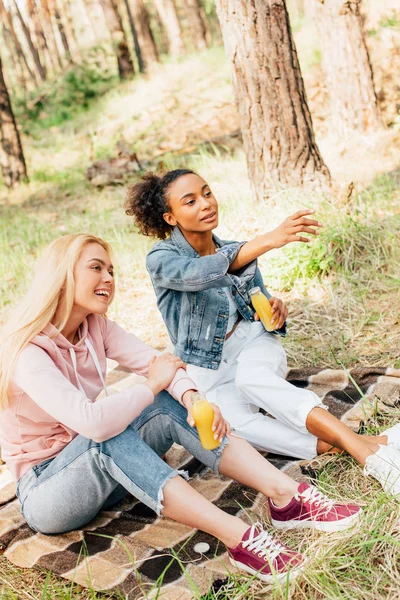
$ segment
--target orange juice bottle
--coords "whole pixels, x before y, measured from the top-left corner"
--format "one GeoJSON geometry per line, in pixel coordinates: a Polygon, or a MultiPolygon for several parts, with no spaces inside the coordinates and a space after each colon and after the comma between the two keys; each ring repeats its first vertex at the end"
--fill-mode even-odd
{"type": "Polygon", "coordinates": [[[206,398],[204,394],[197,392],[192,395],[193,406],[192,412],[195,423],[200,439],[200,441],[204,449],[208,450],[212,450],[216,448],[220,445],[220,441],[214,439],[214,432],[212,431],[212,427],[214,416],[214,411],[211,405],[206,398]]]}
{"type": "Polygon", "coordinates": [[[261,291],[260,287],[253,287],[249,292],[251,299],[252,304],[266,330],[270,332],[276,330],[276,323],[274,326],[271,322],[273,317],[273,313],[271,305],[268,299],[261,291]]]}

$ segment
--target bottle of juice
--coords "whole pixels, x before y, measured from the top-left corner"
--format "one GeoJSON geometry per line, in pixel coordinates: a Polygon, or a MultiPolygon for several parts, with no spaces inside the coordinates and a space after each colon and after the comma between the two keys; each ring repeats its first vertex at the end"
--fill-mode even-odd
{"type": "Polygon", "coordinates": [[[270,332],[276,330],[276,322],[274,325],[271,323],[273,315],[272,307],[268,299],[261,291],[260,287],[255,287],[249,290],[249,294],[251,298],[251,302],[266,330],[270,332]]]}
{"type": "Polygon", "coordinates": [[[212,431],[212,427],[214,416],[214,411],[211,405],[206,398],[204,394],[197,392],[192,395],[193,406],[192,412],[195,423],[200,439],[200,441],[204,449],[208,450],[212,450],[216,448],[220,445],[220,441],[218,439],[214,440],[214,432],[212,431]]]}

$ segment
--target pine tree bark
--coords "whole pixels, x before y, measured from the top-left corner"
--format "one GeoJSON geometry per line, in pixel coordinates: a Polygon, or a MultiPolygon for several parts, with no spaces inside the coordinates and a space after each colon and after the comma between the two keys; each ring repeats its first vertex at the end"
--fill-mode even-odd
{"type": "Polygon", "coordinates": [[[134,68],[128,44],[121,17],[115,0],[100,0],[100,3],[104,12],[105,19],[111,35],[117,57],[119,75],[121,79],[127,79],[134,76],[134,68]]]}
{"type": "Polygon", "coordinates": [[[0,0],[0,11],[2,22],[8,33],[13,42],[15,48],[16,54],[21,65],[24,65],[30,78],[34,85],[39,83],[36,73],[31,70],[30,66],[14,28],[12,17],[9,11],[5,7],[3,0],[0,0]]]}
{"type": "Polygon", "coordinates": [[[19,85],[24,91],[26,94],[27,88],[27,82],[24,69],[24,66],[21,61],[21,57],[17,53],[15,49],[11,35],[9,31],[3,22],[2,29],[4,44],[7,49],[8,57],[11,62],[13,72],[19,85]]]}
{"type": "Polygon", "coordinates": [[[133,17],[129,0],[123,0],[127,14],[131,33],[133,39],[136,57],[138,62],[139,72],[144,74],[145,70],[145,67],[143,59],[136,26],[133,17]]]}
{"type": "Polygon", "coordinates": [[[26,4],[30,22],[31,24],[31,28],[35,36],[36,45],[43,65],[47,64],[55,70],[57,66],[54,57],[50,51],[42,25],[40,15],[35,0],[27,0],[26,4]]]}
{"type": "Polygon", "coordinates": [[[51,48],[51,54],[56,57],[60,69],[63,69],[63,63],[53,28],[53,24],[51,10],[48,0],[41,0],[41,6],[44,18],[45,25],[46,35],[49,40],[51,48]]]}
{"type": "Polygon", "coordinates": [[[207,48],[207,41],[208,37],[206,20],[198,0],[184,0],[184,7],[190,30],[191,38],[196,48],[200,50],[207,48]]]}
{"type": "Polygon", "coordinates": [[[14,9],[20,22],[23,31],[29,48],[31,52],[34,63],[38,74],[41,80],[44,81],[46,80],[46,71],[44,66],[42,65],[39,54],[37,49],[33,43],[30,32],[23,18],[20,10],[16,0],[12,0],[13,2],[14,9]]]}
{"type": "Polygon", "coordinates": [[[26,166],[19,134],[12,109],[8,92],[3,74],[1,56],[0,58],[0,159],[4,183],[8,187],[13,187],[22,182],[27,181],[27,175],[26,166]]]}
{"type": "Polygon", "coordinates": [[[148,72],[152,70],[157,62],[159,62],[159,55],[150,26],[150,21],[149,14],[142,0],[133,0],[133,19],[136,26],[139,44],[141,49],[141,53],[144,70],[144,72],[148,72]]]}
{"type": "Polygon", "coordinates": [[[169,49],[169,53],[174,57],[180,56],[184,50],[181,28],[175,4],[173,0],[155,0],[155,4],[167,36],[169,49]]]}
{"type": "Polygon", "coordinates": [[[74,51],[74,56],[81,57],[80,48],[76,32],[74,20],[72,13],[70,4],[69,0],[63,0],[59,3],[59,7],[61,7],[61,11],[64,18],[63,22],[64,22],[66,26],[65,28],[67,32],[66,38],[73,41],[74,51]]]}
{"type": "Polygon", "coordinates": [[[70,48],[65,29],[58,5],[56,0],[52,0],[50,5],[52,14],[53,14],[60,36],[63,48],[64,48],[65,55],[68,61],[72,60],[70,48]]]}
{"type": "Polygon", "coordinates": [[[87,17],[89,23],[92,31],[94,40],[101,40],[106,32],[106,28],[102,14],[100,15],[97,9],[97,0],[83,0],[83,4],[87,17]]]}
{"type": "Polygon", "coordinates": [[[382,126],[374,86],[372,69],[366,44],[360,10],[362,0],[312,0],[315,21],[319,30],[322,50],[322,66],[330,99],[332,121],[335,130],[340,135],[347,135],[356,130],[364,133],[378,129],[382,126]]]}
{"type": "Polygon", "coordinates": [[[330,175],[317,146],[294,41],[284,0],[234,0],[217,0],[217,10],[227,53],[233,64],[233,78],[249,172],[258,200],[268,195],[270,188],[279,185],[301,186],[311,183],[326,186],[330,181],[330,175]]]}

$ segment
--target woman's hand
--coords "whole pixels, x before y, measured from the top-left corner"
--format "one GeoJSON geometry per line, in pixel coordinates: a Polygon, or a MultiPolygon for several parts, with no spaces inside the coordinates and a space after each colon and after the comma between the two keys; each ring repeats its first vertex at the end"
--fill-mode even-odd
{"type": "MultiPolygon", "coordinates": [[[[212,426],[212,429],[214,433],[214,439],[219,439],[221,442],[224,436],[229,436],[231,429],[229,423],[224,419],[218,406],[212,403],[210,403],[213,408],[214,412],[214,418],[212,426]]],[[[192,395],[196,390],[189,390],[183,395],[182,400],[183,405],[185,406],[188,412],[187,422],[191,427],[195,427],[195,423],[192,412],[192,395]]]]}
{"type": "MultiPolygon", "coordinates": [[[[288,312],[288,308],[284,302],[280,298],[272,297],[268,299],[272,308],[273,316],[271,322],[272,326],[276,323],[275,329],[280,329],[284,324],[287,318],[288,312]]],[[[256,311],[254,317],[255,321],[259,321],[261,319],[256,311]]]]}
{"type": "Polygon", "coordinates": [[[286,320],[288,313],[288,309],[285,303],[280,299],[272,296],[269,300],[272,308],[273,316],[271,322],[275,329],[280,329],[284,324],[286,320]]]}
{"type": "Polygon", "coordinates": [[[297,234],[306,233],[313,235],[318,235],[318,231],[316,229],[323,225],[314,219],[307,218],[307,215],[313,214],[315,210],[301,210],[289,217],[285,219],[285,221],[275,229],[266,235],[273,248],[280,248],[291,242],[310,242],[309,238],[297,234]]]}
{"type": "Polygon", "coordinates": [[[148,378],[146,383],[152,390],[155,395],[167,388],[172,381],[176,373],[179,368],[186,368],[186,366],[179,357],[175,356],[170,353],[166,353],[159,356],[155,356],[150,359],[148,366],[148,378]]]}
{"type": "Polygon", "coordinates": [[[218,406],[212,403],[211,404],[214,410],[214,418],[213,422],[212,429],[214,433],[214,439],[216,440],[218,439],[221,443],[225,436],[228,437],[231,432],[230,424],[224,419],[220,410],[218,406]]]}

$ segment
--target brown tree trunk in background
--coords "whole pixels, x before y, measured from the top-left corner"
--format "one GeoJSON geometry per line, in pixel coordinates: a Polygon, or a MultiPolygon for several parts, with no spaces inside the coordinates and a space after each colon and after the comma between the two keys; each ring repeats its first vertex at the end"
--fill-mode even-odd
{"type": "Polygon", "coordinates": [[[314,17],[320,33],[320,37],[322,53],[322,65],[330,100],[333,126],[339,135],[348,134],[356,130],[362,133],[378,129],[382,126],[374,87],[372,70],[363,30],[362,18],[360,12],[361,0],[326,0],[322,2],[318,0],[313,0],[314,17]]]}
{"type": "Polygon", "coordinates": [[[284,0],[217,0],[217,10],[227,53],[233,64],[233,78],[249,172],[258,199],[262,199],[271,187],[282,184],[297,186],[312,182],[327,185],[330,180],[329,170],[325,165],[315,141],[311,116],[307,104],[304,85],[284,0]]]}
{"type": "Polygon", "coordinates": [[[123,28],[122,20],[117,7],[115,0],[100,0],[100,3],[103,9],[106,22],[110,32],[117,57],[119,75],[121,79],[127,79],[134,76],[134,68],[129,49],[125,32],[123,28]]]}
{"type": "Polygon", "coordinates": [[[19,86],[18,90],[22,89],[26,98],[27,87],[28,89],[24,65],[20,62],[20,58],[15,50],[15,48],[11,36],[9,32],[3,22],[2,30],[4,45],[7,49],[7,57],[11,64],[12,75],[14,76],[13,83],[19,86]]]}
{"type": "Polygon", "coordinates": [[[37,49],[33,43],[30,32],[23,18],[17,3],[16,0],[13,0],[13,4],[14,8],[19,20],[26,39],[28,45],[31,52],[36,69],[39,76],[43,82],[46,78],[46,71],[44,66],[42,65],[39,54],[37,49]]]}
{"type": "Polygon", "coordinates": [[[139,70],[140,74],[145,72],[145,67],[143,59],[137,31],[133,17],[130,5],[129,0],[123,0],[127,14],[130,28],[132,36],[134,43],[135,53],[137,58],[139,70]]]}
{"type": "Polygon", "coordinates": [[[35,36],[36,45],[38,49],[41,60],[43,64],[47,63],[51,67],[56,68],[56,64],[53,56],[49,49],[42,25],[37,5],[36,6],[35,0],[27,0],[26,4],[29,17],[35,36]]]}
{"type": "Polygon", "coordinates": [[[0,0],[0,8],[1,18],[5,28],[6,28],[13,42],[18,59],[21,65],[25,65],[28,74],[33,84],[39,83],[36,73],[32,71],[26,57],[15,31],[12,18],[10,12],[6,9],[4,5],[3,0],[0,0]]]}
{"type": "Polygon", "coordinates": [[[67,60],[72,61],[70,48],[62,18],[56,0],[51,0],[50,8],[53,15],[54,15],[55,21],[57,25],[61,40],[67,60]]]}
{"type": "Polygon", "coordinates": [[[54,31],[52,18],[50,6],[48,0],[40,0],[44,18],[45,28],[45,33],[50,45],[51,51],[52,56],[56,57],[58,64],[61,69],[63,68],[63,64],[54,31]]]}
{"type": "Polygon", "coordinates": [[[158,52],[150,26],[150,21],[149,14],[142,0],[133,0],[133,19],[136,26],[139,44],[140,45],[143,64],[145,73],[146,72],[150,71],[159,60],[158,52]]]}
{"type": "Polygon", "coordinates": [[[196,48],[201,50],[207,47],[207,41],[208,37],[207,32],[207,24],[201,7],[198,0],[184,0],[184,7],[190,30],[190,36],[196,48]]]}
{"type": "Polygon", "coordinates": [[[102,39],[105,27],[103,16],[98,14],[97,7],[97,0],[83,0],[83,3],[88,20],[90,24],[94,39],[98,40],[102,39]]]}
{"type": "Polygon", "coordinates": [[[27,180],[27,174],[25,161],[19,134],[16,124],[12,109],[8,92],[3,75],[1,57],[0,58],[0,159],[4,182],[7,187],[13,187],[22,182],[27,180]]]}
{"type": "Polygon", "coordinates": [[[182,34],[176,7],[173,0],[155,0],[155,4],[168,39],[169,51],[170,54],[175,57],[180,55],[183,53],[184,49],[182,34]]]}
{"type": "Polygon", "coordinates": [[[72,14],[71,8],[69,0],[61,0],[60,5],[62,14],[64,18],[64,22],[66,25],[67,34],[66,36],[67,40],[72,39],[74,47],[74,55],[77,55],[80,59],[80,47],[76,33],[74,20],[72,14]]]}

